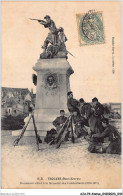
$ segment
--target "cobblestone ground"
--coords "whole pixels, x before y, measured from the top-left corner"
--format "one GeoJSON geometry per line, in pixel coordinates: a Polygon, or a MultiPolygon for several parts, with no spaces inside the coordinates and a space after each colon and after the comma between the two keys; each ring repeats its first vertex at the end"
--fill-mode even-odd
{"type": "MultiPolygon", "coordinates": [[[[83,181],[92,180],[97,182],[101,181],[100,188],[103,186],[113,188],[102,182],[105,180],[99,178],[103,178],[104,172],[106,176],[108,174],[109,182],[112,177],[111,171],[115,173],[115,179],[120,181],[121,163],[121,155],[95,154],[90,154],[87,149],[88,147],[88,142],[84,140],[80,139],[76,140],[74,145],[71,141],[66,142],[61,145],[60,149],[55,149],[54,145],[50,146],[46,143],[40,144],[40,149],[41,150],[37,151],[36,141],[35,137],[23,137],[20,142],[18,146],[13,147],[13,141],[17,138],[11,136],[11,131],[2,131],[2,136],[1,140],[2,146],[2,154],[1,152],[2,166],[3,186],[7,188],[13,188],[11,181],[13,179],[12,175],[11,177],[7,176],[7,172],[11,173],[15,171],[13,174],[15,179],[15,175],[22,180],[24,180],[23,176],[25,171],[27,173],[26,180],[29,180],[28,175],[30,176],[30,170],[32,167],[32,173],[35,174],[35,178],[41,176],[47,171],[48,175],[53,176],[55,171],[57,175],[63,172],[63,177],[66,173],[66,176],[79,176],[84,177],[83,181]],[[89,175],[94,177],[89,178],[89,175]],[[9,179],[9,182],[5,182],[9,179]],[[40,175],[40,171],[42,171],[41,173],[40,175]]],[[[115,189],[119,185],[114,186],[111,184],[115,189]]],[[[15,187],[20,187],[17,183],[15,187]]],[[[92,185],[90,188],[94,188],[92,185]]]]}

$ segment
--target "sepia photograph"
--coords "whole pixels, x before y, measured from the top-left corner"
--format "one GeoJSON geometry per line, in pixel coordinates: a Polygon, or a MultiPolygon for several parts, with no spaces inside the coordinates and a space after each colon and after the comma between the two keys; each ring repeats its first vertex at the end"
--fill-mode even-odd
{"type": "Polygon", "coordinates": [[[122,139],[121,86],[121,21],[121,1],[14,1],[2,1],[1,4],[1,188],[4,189],[121,189],[122,185],[121,177],[122,161],[122,139]]]}

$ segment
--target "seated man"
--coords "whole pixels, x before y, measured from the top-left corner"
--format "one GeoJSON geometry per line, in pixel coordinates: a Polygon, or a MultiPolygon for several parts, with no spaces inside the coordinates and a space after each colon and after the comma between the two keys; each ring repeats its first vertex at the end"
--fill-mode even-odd
{"type": "Polygon", "coordinates": [[[64,110],[60,110],[60,116],[56,118],[53,122],[53,124],[56,128],[56,131],[59,132],[59,131],[65,122],[66,122],[67,118],[66,116],[65,118],[65,111],[64,110]]]}
{"type": "Polygon", "coordinates": [[[84,122],[85,122],[84,118],[81,117],[80,113],[78,113],[78,110],[76,110],[73,112],[72,119],[72,120],[74,124],[75,125],[74,130],[75,133],[78,138],[82,136],[86,136],[88,134],[84,126],[84,122]]]}
{"type": "MultiPolygon", "coordinates": [[[[109,120],[107,118],[103,118],[105,119],[102,119],[102,126],[104,127],[104,131],[101,133],[97,133],[92,135],[93,141],[96,137],[96,139],[100,139],[100,138],[104,139],[105,137],[109,137],[110,144],[109,145],[106,149],[104,149],[102,148],[100,152],[104,153],[105,151],[105,153],[114,154],[121,154],[121,138],[120,134],[115,127],[109,124],[109,120]]],[[[93,147],[91,146],[89,147],[89,151],[93,153],[96,152],[97,152],[96,147],[96,145],[93,145],[93,147]]]]}
{"type": "MultiPolygon", "coordinates": [[[[67,117],[69,118],[66,118],[65,122],[62,124],[62,127],[61,125],[59,129],[59,122],[57,127],[58,129],[58,131],[56,136],[49,144],[49,145],[56,144],[56,148],[59,148],[61,144],[63,141],[67,141],[71,130],[70,124],[71,120],[70,122],[71,116],[67,117]]],[[[57,119],[55,120],[56,122],[57,124],[57,119]]]]}

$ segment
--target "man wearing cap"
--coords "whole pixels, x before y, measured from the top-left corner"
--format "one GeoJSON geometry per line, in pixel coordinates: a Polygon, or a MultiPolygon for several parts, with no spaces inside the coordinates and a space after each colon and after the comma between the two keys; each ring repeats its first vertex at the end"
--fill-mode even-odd
{"type": "Polygon", "coordinates": [[[73,98],[73,94],[72,91],[69,91],[67,94],[68,99],[67,100],[67,106],[70,113],[72,113],[76,110],[79,111],[78,106],[79,108],[79,104],[78,100],[77,100],[73,98]]]}
{"type": "Polygon", "coordinates": [[[97,98],[95,96],[92,100],[91,107],[92,105],[88,120],[89,126],[91,130],[92,133],[102,132],[103,130],[102,124],[101,123],[101,119],[104,112],[104,109],[102,104],[100,103],[99,102],[97,98]]]}
{"type": "Polygon", "coordinates": [[[49,43],[50,43],[54,45],[57,43],[58,35],[58,29],[57,29],[55,24],[53,20],[51,20],[50,16],[47,15],[43,18],[47,21],[39,21],[40,24],[44,25],[45,28],[49,28],[50,32],[49,32],[47,37],[46,38],[44,42],[44,45],[42,47],[44,50],[45,52],[49,43]]]}
{"type": "MultiPolygon", "coordinates": [[[[121,154],[121,138],[120,134],[117,129],[113,126],[109,124],[109,120],[107,118],[103,118],[105,119],[102,119],[102,126],[104,127],[104,131],[101,133],[97,133],[92,135],[93,140],[102,138],[103,139],[107,137],[108,137],[110,142],[109,146],[106,149],[104,148],[103,147],[101,151],[106,153],[113,154],[121,154]]],[[[93,146],[93,149],[91,149],[91,152],[96,152],[96,146],[93,146]]]]}
{"type": "Polygon", "coordinates": [[[85,102],[83,98],[82,97],[79,101],[79,108],[81,116],[86,119],[86,125],[89,126],[88,123],[88,119],[91,109],[91,104],[85,102]]]}
{"type": "Polygon", "coordinates": [[[102,104],[100,103],[99,102],[97,98],[95,96],[92,100],[92,105],[93,109],[92,110],[94,111],[94,115],[97,116],[101,116],[104,112],[104,108],[102,104]]]}
{"type": "Polygon", "coordinates": [[[64,110],[60,110],[60,117],[57,117],[53,122],[53,124],[56,128],[57,134],[55,138],[50,144],[51,146],[54,142],[56,144],[56,148],[59,148],[61,144],[63,141],[67,141],[70,134],[70,126],[68,126],[68,122],[69,123],[67,120],[69,119],[66,117],[65,116],[65,112],[64,110]],[[62,126],[64,125],[64,127],[62,126]],[[63,130],[62,128],[63,127],[63,130]]]}
{"type": "Polygon", "coordinates": [[[53,122],[53,124],[56,128],[56,131],[59,132],[59,131],[65,122],[66,122],[67,118],[65,115],[65,111],[64,110],[60,110],[60,116],[56,118],[53,122]]]}

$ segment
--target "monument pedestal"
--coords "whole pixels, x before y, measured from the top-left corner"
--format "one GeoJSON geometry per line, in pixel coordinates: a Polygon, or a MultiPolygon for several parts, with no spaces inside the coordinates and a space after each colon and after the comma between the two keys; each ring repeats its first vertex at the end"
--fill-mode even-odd
{"type": "MultiPolygon", "coordinates": [[[[67,106],[67,92],[70,91],[70,84],[69,79],[70,75],[74,72],[72,68],[66,59],[67,58],[55,58],[51,59],[39,59],[35,66],[33,68],[37,73],[37,82],[36,99],[34,115],[37,128],[40,136],[44,136],[46,135],[46,131],[52,129],[50,128],[54,128],[52,123],[55,118],[60,115],[60,110],[65,110],[65,113],[68,113],[67,106]]],[[[29,124],[25,133],[25,135],[33,135],[35,134],[33,130],[34,130],[32,119],[29,124]]]]}

